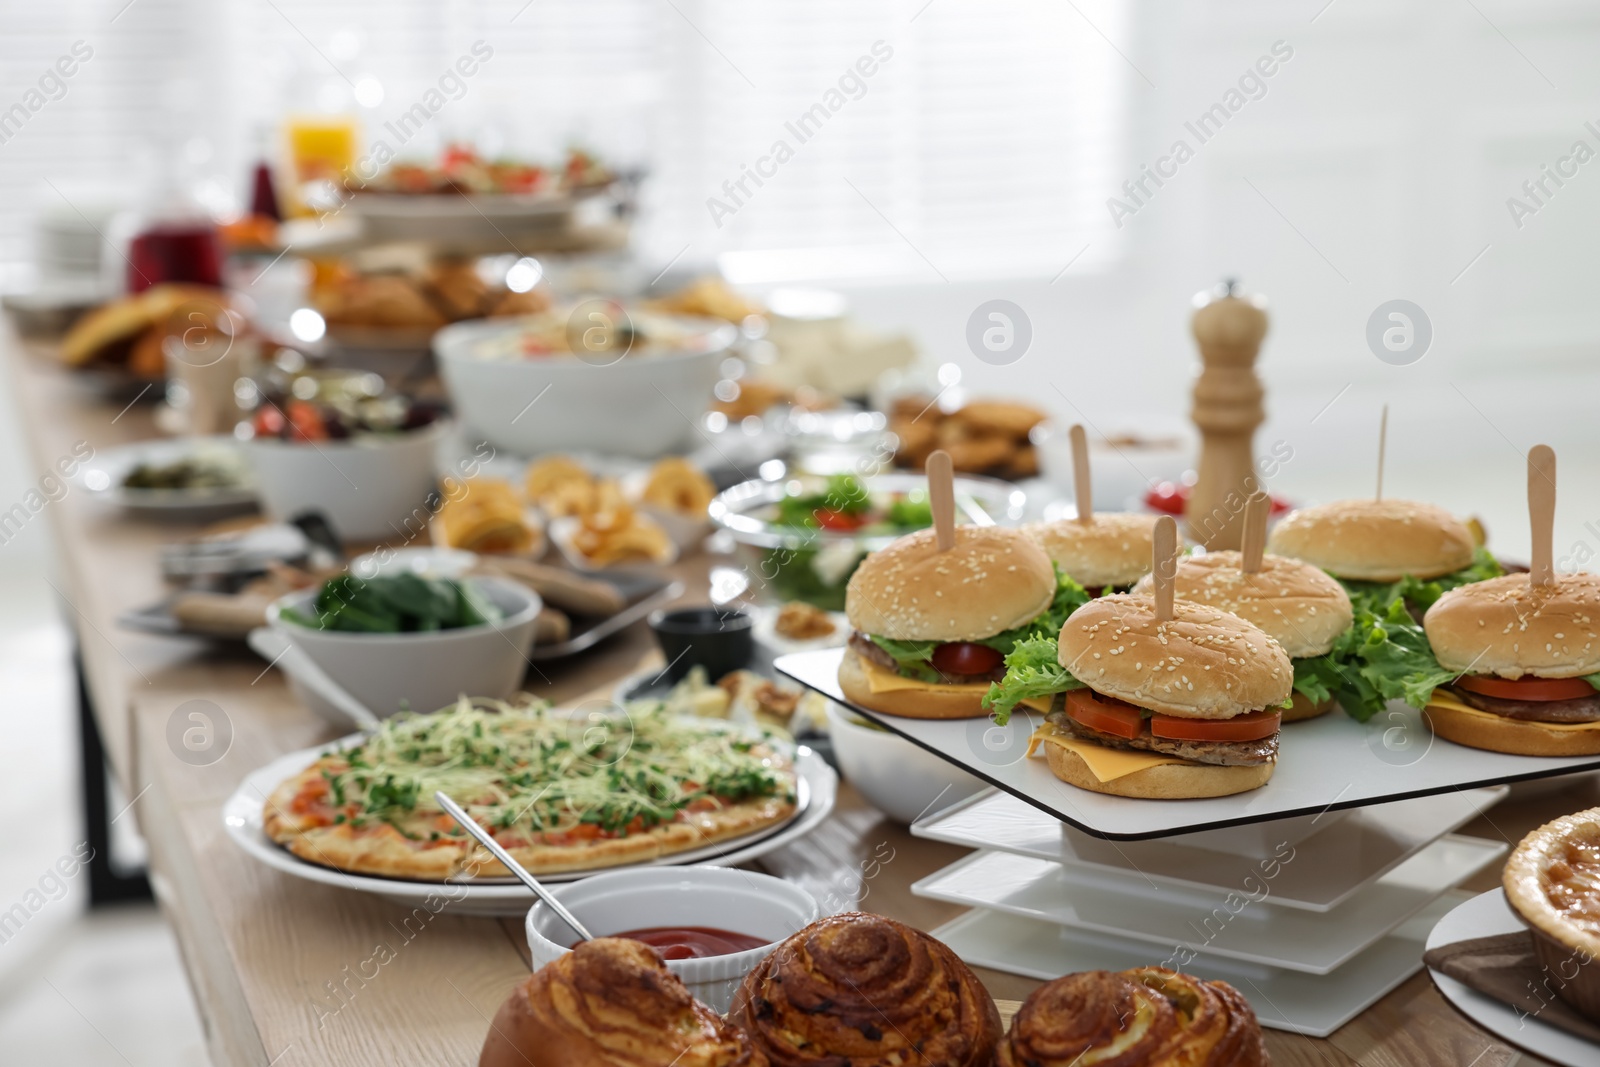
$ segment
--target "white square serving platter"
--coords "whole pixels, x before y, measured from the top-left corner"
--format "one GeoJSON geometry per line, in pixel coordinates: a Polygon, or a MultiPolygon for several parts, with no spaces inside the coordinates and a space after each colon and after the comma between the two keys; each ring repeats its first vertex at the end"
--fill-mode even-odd
{"type": "Polygon", "coordinates": [[[1277,769],[1266,786],[1229,797],[1174,801],[1137,800],[1100,794],[1070,786],[1052,775],[1042,757],[1026,758],[1029,738],[1042,721],[1040,714],[1020,708],[1004,728],[985,718],[961,720],[924,720],[887,715],[860,708],[844,698],[836,674],[845,649],[835,648],[778,657],[776,669],[861,715],[1089,835],[1112,840],[1146,840],[1516,782],[1600,769],[1600,757],[1537,758],[1482,751],[1435,738],[1415,711],[1396,703],[1383,715],[1364,725],[1336,710],[1317,719],[1291,724],[1283,730],[1277,769]]]}

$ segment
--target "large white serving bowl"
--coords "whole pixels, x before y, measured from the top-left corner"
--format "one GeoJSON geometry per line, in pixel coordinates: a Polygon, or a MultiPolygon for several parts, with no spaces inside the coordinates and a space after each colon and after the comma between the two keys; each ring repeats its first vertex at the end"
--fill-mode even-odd
{"type": "MultiPolygon", "coordinates": [[[[667,967],[686,984],[693,995],[720,1013],[726,1013],[744,976],[773,950],[776,944],[820,918],[819,903],[804,889],[766,874],[724,867],[693,866],[600,873],[554,891],[564,906],[596,937],[643,929],[665,927],[709,927],[766,939],[768,944],[743,952],[714,957],[667,961],[667,967]]],[[[535,971],[569,952],[578,937],[541,901],[528,911],[524,925],[535,971]]]]}
{"type": "MultiPolygon", "coordinates": [[[[307,616],[315,616],[311,606],[318,592],[316,588],[291,593],[274,602],[266,612],[269,626],[307,653],[331,678],[382,719],[405,708],[426,713],[451,704],[461,695],[506,699],[520,690],[534,638],[535,619],[542,607],[540,598],[524,585],[501,578],[469,578],[503,613],[504,618],[484,625],[422,633],[374,634],[314,629],[282,619],[283,610],[290,607],[307,616]]],[[[341,724],[349,720],[332,705],[290,675],[288,681],[296,697],[318,714],[341,724]]]]}
{"type": "Polygon", "coordinates": [[[986,788],[984,782],[913,743],[887,731],[863,723],[852,711],[830,700],[827,711],[830,738],[842,776],[874,806],[898,823],[909,824],[932,811],[941,810],[986,788]]]}
{"type": "Polygon", "coordinates": [[[438,423],[418,430],[392,435],[362,435],[348,440],[308,443],[259,438],[246,441],[244,450],[254,472],[264,510],[275,520],[285,520],[311,508],[325,513],[340,537],[359,540],[384,540],[413,537],[426,528],[430,515],[426,499],[436,486],[435,454],[446,427],[438,423]]]}
{"type": "Polygon", "coordinates": [[[524,327],[519,319],[472,321],[448,326],[434,335],[434,349],[456,413],[470,439],[483,438],[497,448],[526,457],[552,451],[586,451],[650,459],[685,448],[695,437],[698,421],[710,405],[724,356],[737,336],[737,329],[725,322],[670,317],[675,326],[694,328],[687,347],[668,352],[652,352],[644,343],[617,361],[603,365],[568,355],[527,358],[490,358],[481,353],[517,335],[524,327]]]}

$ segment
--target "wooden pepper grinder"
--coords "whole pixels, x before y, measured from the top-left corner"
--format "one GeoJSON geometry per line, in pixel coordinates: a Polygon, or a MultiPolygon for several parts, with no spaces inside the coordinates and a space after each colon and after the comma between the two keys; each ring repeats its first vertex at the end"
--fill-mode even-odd
{"type": "Polygon", "coordinates": [[[1192,327],[1203,364],[1194,386],[1191,416],[1201,434],[1198,477],[1188,499],[1185,516],[1190,538],[1211,550],[1240,548],[1243,539],[1245,507],[1249,496],[1261,488],[1254,466],[1253,435],[1266,416],[1262,404],[1264,389],[1254,367],[1268,324],[1264,298],[1246,294],[1230,279],[1213,291],[1197,295],[1192,327]]]}

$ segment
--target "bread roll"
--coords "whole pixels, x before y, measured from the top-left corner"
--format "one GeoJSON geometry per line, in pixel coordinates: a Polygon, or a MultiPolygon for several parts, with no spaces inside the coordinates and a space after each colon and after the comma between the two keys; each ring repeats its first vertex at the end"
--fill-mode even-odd
{"type": "Polygon", "coordinates": [[[572,952],[541,969],[519,985],[496,1013],[480,1055],[479,1067],[699,1067],[768,1067],[766,1057],[753,1050],[750,1039],[698,1001],[650,948],[638,942],[614,937],[580,943],[572,952]]]}
{"type": "Polygon", "coordinates": [[[993,1001],[971,970],[944,944],[919,931],[878,915],[846,913],[822,919],[788,938],[748,974],[736,996],[728,1018],[748,1033],[755,1047],[775,1067],[799,1067],[810,1064],[846,1067],[900,1063],[930,1067],[989,1067],[1002,1027],[993,1001]]]}

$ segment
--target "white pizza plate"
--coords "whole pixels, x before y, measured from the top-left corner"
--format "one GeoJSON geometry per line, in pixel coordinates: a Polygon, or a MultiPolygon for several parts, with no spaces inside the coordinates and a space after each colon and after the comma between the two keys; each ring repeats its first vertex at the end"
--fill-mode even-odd
{"type": "MultiPolygon", "coordinates": [[[[1227,894],[1272,869],[1276,871],[1267,905],[1325,913],[1347,901],[1353,894],[1398,867],[1423,848],[1455,830],[1504,798],[1507,786],[1412,799],[1313,818],[1310,832],[1293,841],[1286,832],[1256,856],[1216,850],[1214,841],[1178,836],[1159,841],[1115,842],[1088,836],[1009,794],[993,789],[932,815],[912,827],[913,835],[976,849],[992,849],[1060,863],[1074,869],[1122,879],[1148,892],[1152,886],[1168,886],[1181,891],[1227,894]],[[1293,861],[1278,864],[1287,854],[1293,861]]],[[[1269,830],[1289,830],[1295,819],[1260,825],[1269,830]]]]}
{"type": "MultiPolygon", "coordinates": [[[[327,885],[371,893],[410,907],[444,898],[457,915],[522,916],[536,899],[530,890],[514,881],[490,880],[445,883],[412,881],[351,874],[303,861],[267,837],[262,826],[262,807],[269,793],[327,751],[360,738],[359,734],[339,741],[283,756],[247,775],[223,807],[222,817],[229,836],[252,857],[286,874],[327,885]]],[[[809,834],[830,814],[836,800],[838,776],[816,753],[801,745],[794,756],[798,780],[797,812],[787,821],[749,835],[640,864],[602,868],[607,871],[650,866],[673,866],[709,862],[728,867],[747,862],[809,834]]],[[[575,881],[599,871],[539,875],[547,883],[575,881]]]]}
{"type": "Polygon", "coordinates": [[[194,515],[237,511],[257,505],[258,494],[250,471],[239,451],[239,443],[233,437],[213,436],[138,442],[97,453],[72,473],[72,482],[98,499],[131,510],[155,514],[194,515]],[[125,478],[141,463],[168,464],[194,454],[230,452],[237,456],[243,485],[203,489],[130,489],[123,486],[125,478]]]}
{"type": "Polygon", "coordinates": [[[961,720],[912,719],[859,708],[846,699],[836,678],[843,648],[779,656],[776,669],[1054,817],[1096,837],[1117,840],[1143,840],[1291,818],[1470,789],[1600,769],[1600,757],[1540,758],[1484,751],[1435,739],[1417,712],[1396,702],[1366,725],[1336,711],[1284,729],[1275,774],[1263,787],[1228,797],[1171,801],[1131,799],[1081,790],[1055,778],[1042,755],[1027,758],[1028,740],[1043,718],[1020,707],[1005,728],[985,718],[961,720]]]}
{"type": "MultiPolygon", "coordinates": [[[[1525,1018],[1515,1009],[1430,968],[1429,975],[1447,1001],[1474,1024],[1515,1047],[1568,1067],[1589,1067],[1600,1062],[1600,1047],[1534,1017],[1525,1018]]],[[[1426,939],[1427,951],[1464,940],[1514,933],[1526,928],[1507,903],[1502,890],[1496,889],[1469,899],[1441,918],[1426,939]]]]}
{"type": "Polygon", "coordinates": [[[914,895],[1012,914],[1079,930],[1093,930],[1151,944],[1150,952],[1165,954],[1187,949],[1213,956],[1323,976],[1342,966],[1446,892],[1501,857],[1507,849],[1505,843],[1452,835],[1441,838],[1334,910],[1325,914],[1269,907],[1276,878],[1303,860],[1294,854],[1230,891],[1195,892],[1138,883],[1137,879],[1112,878],[1043,860],[999,852],[982,851],[913,884],[914,895]]]}
{"type": "MultiPolygon", "coordinates": [[[[1422,942],[1430,928],[1465,896],[1452,891],[1328,975],[1313,975],[1204,955],[1182,964],[1183,971],[1203,978],[1226,980],[1247,997],[1263,1026],[1325,1038],[1388,993],[1421,967],[1422,942]]],[[[1160,963],[1164,954],[1148,944],[1085,931],[1065,930],[1051,924],[988,910],[975,910],[931,932],[968,963],[1046,981],[1076,971],[1121,970],[1160,963]]]]}

